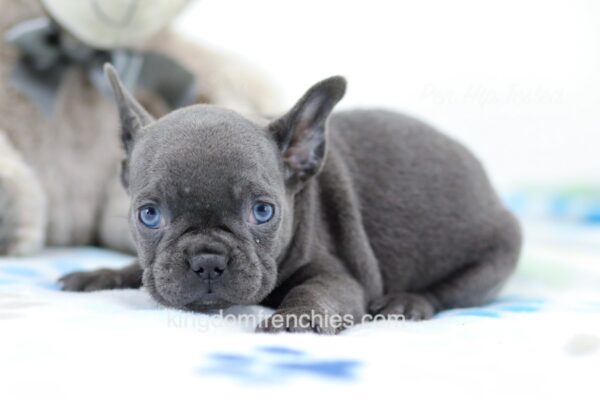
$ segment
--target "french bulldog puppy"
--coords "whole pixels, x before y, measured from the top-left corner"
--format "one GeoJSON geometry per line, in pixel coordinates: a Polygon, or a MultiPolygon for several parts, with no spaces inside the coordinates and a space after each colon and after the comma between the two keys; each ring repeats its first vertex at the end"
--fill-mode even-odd
{"type": "Polygon", "coordinates": [[[514,270],[520,254],[521,238],[519,224],[501,203],[478,160],[460,144],[415,119],[388,111],[366,110],[330,113],[345,93],[346,81],[336,76],[313,85],[289,112],[271,122],[252,120],[227,109],[203,105],[182,108],[155,121],[126,90],[110,65],[104,69],[115,91],[122,127],[122,139],[127,155],[121,177],[131,199],[130,223],[140,263],[124,269],[73,273],[62,278],[65,290],[77,291],[144,286],[158,302],[171,307],[203,311],[227,307],[234,304],[262,304],[276,308],[275,314],[260,324],[258,330],[337,332],[349,321],[360,322],[365,315],[402,316],[414,320],[427,319],[440,310],[484,304],[494,296],[514,270]]]}

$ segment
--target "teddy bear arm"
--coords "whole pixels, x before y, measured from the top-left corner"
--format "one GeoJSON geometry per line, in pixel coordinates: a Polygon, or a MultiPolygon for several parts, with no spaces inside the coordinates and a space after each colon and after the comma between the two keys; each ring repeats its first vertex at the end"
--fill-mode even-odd
{"type": "Polygon", "coordinates": [[[47,220],[46,197],[43,189],[34,171],[23,159],[17,150],[13,147],[6,134],[0,130],[0,255],[17,256],[30,255],[40,250],[43,246],[45,241],[47,220]]]}

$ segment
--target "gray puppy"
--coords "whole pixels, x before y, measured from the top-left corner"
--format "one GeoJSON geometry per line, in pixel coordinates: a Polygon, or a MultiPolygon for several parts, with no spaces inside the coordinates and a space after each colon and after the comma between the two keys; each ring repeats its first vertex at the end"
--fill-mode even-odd
{"type": "Polygon", "coordinates": [[[329,114],[345,93],[346,81],[336,76],[315,84],[288,113],[269,123],[257,122],[220,107],[198,105],[178,110],[155,121],[124,88],[110,65],[105,70],[115,91],[122,124],[122,139],[128,156],[123,164],[123,181],[131,197],[130,221],[140,263],[121,270],[102,270],[70,274],[62,278],[65,290],[81,291],[144,286],[162,305],[204,311],[239,304],[262,304],[276,308],[276,313],[260,325],[259,330],[336,332],[350,323],[362,321],[366,315],[401,315],[414,320],[429,318],[442,309],[480,305],[492,299],[516,267],[521,247],[520,225],[501,203],[478,160],[461,145],[417,120],[388,111],[366,110],[329,114]]]}

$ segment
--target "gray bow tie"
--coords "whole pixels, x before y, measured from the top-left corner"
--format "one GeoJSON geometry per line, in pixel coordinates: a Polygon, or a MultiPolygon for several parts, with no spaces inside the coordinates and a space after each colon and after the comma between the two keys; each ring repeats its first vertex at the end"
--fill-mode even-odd
{"type": "Polygon", "coordinates": [[[53,112],[56,96],[64,74],[70,66],[77,65],[85,71],[90,82],[102,93],[112,97],[110,86],[104,77],[102,67],[105,62],[112,62],[128,89],[143,88],[161,97],[172,110],[177,108],[192,104],[197,96],[197,88],[194,75],[173,59],[153,52],[139,52],[123,49],[109,51],[97,49],[87,46],[64,32],[48,18],[42,17],[20,23],[11,28],[6,35],[6,41],[19,50],[21,55],[10,77],[12,85],[25,94],[47,115],[53,112]]]}

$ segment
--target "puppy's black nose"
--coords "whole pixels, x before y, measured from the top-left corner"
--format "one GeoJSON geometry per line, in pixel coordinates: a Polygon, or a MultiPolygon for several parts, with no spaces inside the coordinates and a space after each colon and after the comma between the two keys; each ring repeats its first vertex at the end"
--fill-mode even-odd
{"type": "Polygon", "coordinates": [[[219,278],[225,270],[227,266],[227,261],[225,256],[219,254],[209,253],[201,253],[191,257],[189,261],[190,267],[201,279],[208,280],[213,280],[219,278]]]}

